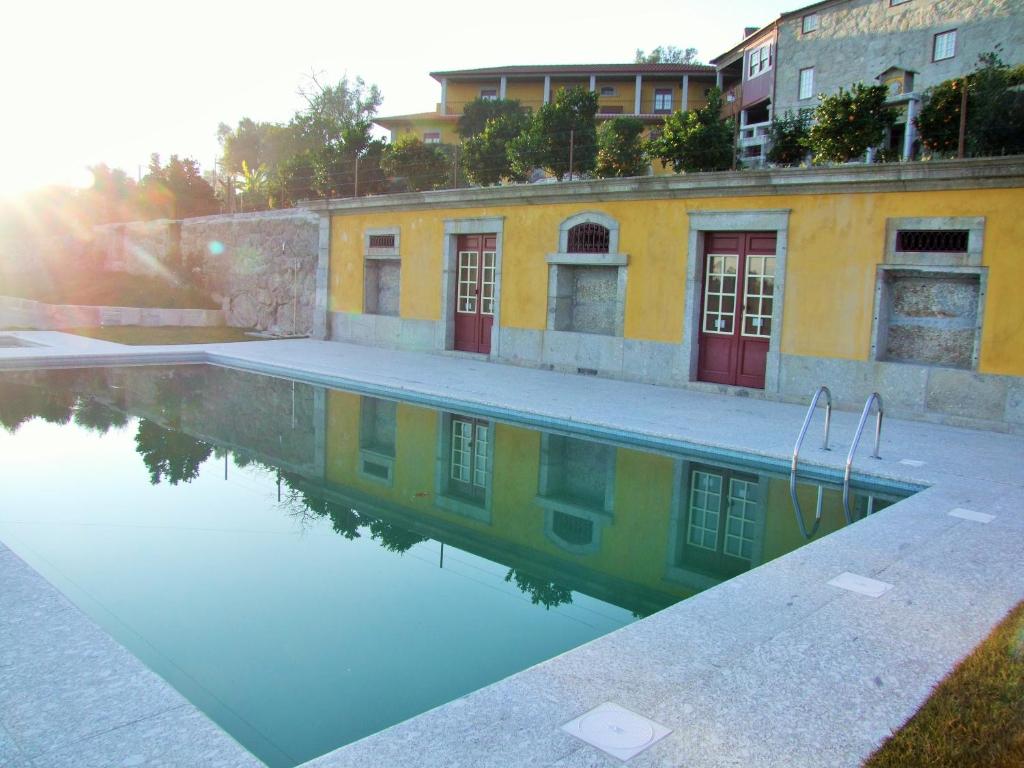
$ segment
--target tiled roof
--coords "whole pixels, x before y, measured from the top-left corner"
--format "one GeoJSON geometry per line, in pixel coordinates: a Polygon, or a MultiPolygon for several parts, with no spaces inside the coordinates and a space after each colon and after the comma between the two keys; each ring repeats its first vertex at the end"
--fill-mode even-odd
{"type": "Polygon", "coordinates": [[[432,78],[439,80],[443,77],[467,77],[474,78],[490,76],[547,75],[664,74],[710,74],[715,72],[715,67],[699,64],[655,63],[619,64],[578,64],[556,65],[520,65],[430,72],[432,78]]]}

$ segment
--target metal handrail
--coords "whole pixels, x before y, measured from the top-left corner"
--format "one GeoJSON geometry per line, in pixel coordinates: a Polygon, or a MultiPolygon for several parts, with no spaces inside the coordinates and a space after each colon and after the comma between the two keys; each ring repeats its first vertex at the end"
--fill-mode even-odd
{"type": "Polygon", "coordinates": [[[799,528],[804,538],[809,540],[817,532],[821,519],[823,499],[823,489],[819,483],[814,525],[811,530],[807,531],[797,493],[797,477],[799,452],[814,415],[820,397],[824,392],[826,399],[826,407],[823,444],[822,449],[829,450],[828,443],[832,406],[832,400],[831,393],[827,386],[822,385],[815,392],[812,398],[804,421],[795,444],[792,457],[790,481],[790,493],[799,528]]]}
{"type": "Polygon", "coordinates": [[[873,392],[866,400],[846,461],[842,495],[844,511],[847,522],[852,522],[852,515],[849,502],[850,481],[853,459],[873,403],[877,406],[874,449],[872,457],[880,460],[879,451],[881,426],[884,412],[882,399],[878,392],[873,392]]]}

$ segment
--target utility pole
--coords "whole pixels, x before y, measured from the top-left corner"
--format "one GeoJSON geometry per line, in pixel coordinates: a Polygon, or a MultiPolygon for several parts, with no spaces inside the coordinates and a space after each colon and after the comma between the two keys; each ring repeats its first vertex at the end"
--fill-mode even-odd
{"type": "Polygon", "coordinates": [[[967,86],[967,78],[963,77],[962,86],[960,113],[959,138],[958,143],[958,158],[963,159],[965,156],[966,130],[967,106],[968,99],[967,86]]]}
{"type": "Polygon", "coordinates": [[[570,129],[569,163],[569,180],[571,181],[573,177],[574,155],[574,129],[570,129]]]}

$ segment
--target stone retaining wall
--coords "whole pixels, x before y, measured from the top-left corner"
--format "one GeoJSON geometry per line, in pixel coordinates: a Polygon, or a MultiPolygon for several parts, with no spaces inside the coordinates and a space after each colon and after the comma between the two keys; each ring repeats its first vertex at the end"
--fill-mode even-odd
{"type": "Polygon", "coordinates": [[[96,227],[96,243],[107,269],[138,274],[165,275],[176,272],[191,272],[197,281],[220,301],[228,325],[286,334],[307,335],[311,332],[315,298],[314,277],[318,257],[319,216],[303,208],[242,214],[208,216],[177,221],[159,220],[96,227]]]}
{"type": "Polygon", "coordinates": [[[220,326],[226,324],[222,310],[116,307],[73,305],[53,305],[20,298],[0,296],[0,328],[29,328],[39,330],[58,330],[66,328],[109,326],[177,326],[181,327],[220,326]]]}

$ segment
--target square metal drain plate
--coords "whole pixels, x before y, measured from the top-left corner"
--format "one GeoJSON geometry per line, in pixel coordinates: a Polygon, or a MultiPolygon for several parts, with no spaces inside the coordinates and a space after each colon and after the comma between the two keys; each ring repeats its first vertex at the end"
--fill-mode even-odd
{"type": "Polygon", "coordinates": [[[562,726],[564,731],[624,762],[639,754],[670,733],[670,729],[613,703],[606,702],[562,726]]]}

